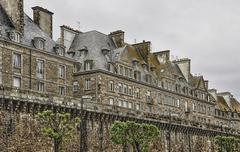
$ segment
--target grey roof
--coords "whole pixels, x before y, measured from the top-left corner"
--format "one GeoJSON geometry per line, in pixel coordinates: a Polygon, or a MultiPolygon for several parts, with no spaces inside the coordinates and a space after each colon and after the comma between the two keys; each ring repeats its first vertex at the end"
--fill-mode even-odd
{"type": "Polygon", "coordinates": [[[0,4],[0,25],[5,26],[13,27],[13,26],[6,13],[0,4]]]}
{"type": "Polygon", "coordinates": [[[69,52],[74,52],[77,54],[78,51],[84,48],[88,50],[88,52],[85,57],[77,56],[76,54],[75,59],[79,61],[78,62],[82,63],[87,60],[93,60],[94,62],[93,70],[94,69],[106,69],[106,64],[111,57],[105,57],[102,52],[102,49],[107,49],[111,51],[115,49],[115,46],[113,42],[109,36],[100,32],[93,30],[95,31],[84,32],[86,33],[80,33],[77,35],[75,37],[69,50],[69,52]]]}
{"type": "Polygon", "coordinates": [[[45,50],[49,52],[53,52],[54,47],[56,46],[56,42],[51,38],[36,25],[32,20],[32,19],[25,14],[24,17],[24,25],[25,23],[24,30],[24,36],[22,40],[22,43],[26,45],[34,47],[33,46],[32,40],[36,37],[40,37],[44,39],[45,41],[45,50]]]}

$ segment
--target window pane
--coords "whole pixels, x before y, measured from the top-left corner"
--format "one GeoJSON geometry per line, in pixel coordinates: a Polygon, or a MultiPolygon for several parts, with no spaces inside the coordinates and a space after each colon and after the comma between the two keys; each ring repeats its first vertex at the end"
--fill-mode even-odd
{"type": "Polygon", "coordinates": [[[20,88],[21,86],[21,78],[15,77],[14,76],[13,83],[13,87],[20,88]]]}
{"type": "Polygon", "coordinates": [[[42,60],[37,60],[37,77],[43,79],[44,77],[44,61],[42,60]]]}
{"type": "Polygon", "coordinates": [[[16,53],[14,53],[13,56],[13,63],[14,67],[20,68],[21,66],[21,55],[16,53]]]}

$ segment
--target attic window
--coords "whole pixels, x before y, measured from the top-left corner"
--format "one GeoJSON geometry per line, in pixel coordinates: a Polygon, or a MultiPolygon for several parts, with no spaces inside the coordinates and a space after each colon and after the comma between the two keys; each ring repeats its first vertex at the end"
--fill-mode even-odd
{"type": "Polygon", "coordinates": [[[86,46],[83,47],[83,48],[79,50],[79,54],[80,52],[79,56],[84,57],[87,55],[88,50],[86,46]]]}
{"type": "Polygon", "coordinates": [[[103,47],[101,50],[103,54],[104,55],[108,55],[110,51],[108,48],[103,47]]]}
{"type": "Polygon", "coordinates": [[[65,47],[60,45],[58,45],[55,47],[56,51],[56,55],[57,54],[60,56],[64,56],[65,54],[65,47]]]}
{"type": "Polygon", "coordinates": [[[21,36],[19,32],[15,31],[11,31],[10,33],[9,31],[9,37],[11,41],[18,42],[19,43],[21,39],[21,36]]]}
{"type": "Polygon", "coordinates": [[[139,61],[137,59],[133,59],[132,64],[133,62],[133,66],[137,66],[137,65],[139,61]]]}
{"type": "Polygon", "coordinates": [[[84,63],[84,70],[87,71],[92,70],[93,66],[93,60],[86,60],[84,63]]]}
{"type": "Polygon", "coordinates": [[[37,49],[44,50],[45,46],[45,40],[44,39],[39,37],[35,37],[34,40],[34,45],[37,49]]]}

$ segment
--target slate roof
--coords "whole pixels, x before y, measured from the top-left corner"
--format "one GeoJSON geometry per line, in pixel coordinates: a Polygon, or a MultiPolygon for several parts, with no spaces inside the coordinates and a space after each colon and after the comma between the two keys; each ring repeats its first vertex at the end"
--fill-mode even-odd
{"type": "Polygon", "coordinates": [[[113,42],[109,36],[102,33],[94,30],[95,31],[84,32],[86,33],[80,33],[76,35],[69,50],[71,52],[75,52],[75,53],[83,48],[87,48],[88,52],[85,58],[76,58],[78,61],[82,63],[87,60],[94,60],[94,64],[93,69],[106,69],[107,58],[102,54],[102,48],[111,50],[109,51],[116,49],[116,48],[113,42]]]}
{"type": "Polygon", "coordinates": [[[56,45],[56,42],[44,32],[34,23],[30,17],[25,14],[24,17],[24,25],[25,23],[24,30],[24,36],[22,40],[22,43],[29,46],[33,47],[33,45],[32,40],[36,37],[40,37],[44,39],[45,41],[45,50],[49,52],[52,52],[53,54],[53,50],[56,45]]]}
{"type": "Polygon", "coordinates": [[[224,111],[228,111],[232,109],[228,106],[228,105],[225,99],[223,99],[225,98],[221,96],[217,96],[216,104],[217,108],[224,111]]]}

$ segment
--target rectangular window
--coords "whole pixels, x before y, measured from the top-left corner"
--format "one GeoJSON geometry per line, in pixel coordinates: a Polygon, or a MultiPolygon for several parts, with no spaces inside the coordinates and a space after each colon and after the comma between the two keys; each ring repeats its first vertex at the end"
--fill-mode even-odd
{"type": "Polygon", "coordinates": [[[84,64],[84,70],[87,71],[91,70],[92,69],[93,61],[91,60],[87,60],[89,61],[85,61],[84,64]]]}
{"type": "Polygon", "coordinates": [[[14,77],[13,80],[13,87],[17,88],[21,88],[21,78],[17,77],[14,77]]]}
{"type": "Polygon", "coordinates": [[[132,78],[133,74],[133,73],[132,69],[129,69],[129,77],[132,78]]]}
{"type": "Polygon", "coordinates": [[[124,69],[125,71],[125,76],[127,76],[128,78],[129,70],[129,69],[125,67],[124,69]]]}
{"type": "Polygon", "coordinates": [[[65,87],[63,86],[59,86],[59,95],[64,96],[65,94],[65,87]]]}
{"type": "Polygon", "coordinates": [[[45,90],[45,84],[42,82],[38,82],[37,85],[37,90],[41,92],[44,92],[45,90]]]}
{"type": "Polygon", "coordinates": [[[123,66],[119,66],[119,74],[122,75],[123,75],[123,66]]]}
{"type": "Polygon", "coordinates": [[[108,90],[110,91],[114,91],[114,82],[113,81],[109,81],[108,86],[108,90]]]}
{"type": "Polygon", "coordinates": [[[139,71],[134,71],[134,79],[137,79],[135,80],[140,81],[141,79],[141,72],[139,71]]]}
{"type": "Polygon", "coordinates": [[[122,107],[123,105],[123,101],[121,100],[118,101],[118,106],[122,107]]]}
{"type": "Polygon", "coordinates": [[[59,52],[57,53],[61,56],[64,56],[64,52],[65,53],[63,48],[59,48],[58,50],[59,52]]]}
{"type": "Polygon", "coordinates": [[[113,98],[109,98],[109,103],[110,105],[114,105],[114,99],[113,98]]]}
{"type": "Polygon", "coordinates": [[[152,112],[152,106],[151,105],[147,105],[147,112],[152,112]]]}
{"type": "Polygon", "coordinates": [[[133,95],[132,91],[133,92],[131,85],[130,87],[129,85],[128,89],[128,93],[131,97],[133,95]]]}
{"type": "Polygon", "coordinates": [[[21,54],[15,53],[13,55],[13,66],[16,68],[21,68],[21,54]]]}
{"type": "Polygon", "coordinates": [[[123,106],[124,108],[128,108],[128,102],[127,101],[123,101],[123,106]]]}
{"type": "Polygon", "coordinates": [[[43,79],[44,77],[44,61],[42,60],[37,60],[37,69],[36,70],[37,78],[43,79]]]}
{"type": "Polygon", "coordinates": [[[118,89],[119,93],[122,93],[123,91],[122,84],[120,82],[118,85],[118,89]]]}
{"type": "Polygon", "coordinates": [[[132,102],[129,102],[128,104],[128,108],[132,109],[132,102]]]}
{"type": "Polygon", "coordinates": [[[136,104],[136,110],[140,110],[140,104],[136,104]]]}
{"type": "Polygon", "coordinates": [[[136,88],[135,95],[136,93],[136,98],[140,98],[140,89],[138,88],[136,88]]]}
{"type": "Polygon", "coordinates": [[[124,94],[127,94],[127,89],[128,91],[127,86],[128,85],[123,85],[123,88],[124,94]]]}
{"type": "Polygon", "coordinates": [[[159,92],[158,95],[157,100],[158,104],[161,104],[161,94],[159,92]]]}
{"type": "Polygon", "coordinates": [[[73,83],[73,92],[77,92],[78,90],[78,82],[76,81],[74,82],[73,83]]]}
{"type": "Polygon", "coordinates": [[[44,50],[44,40],[37,39],[36,42],[36,48],[41,49],[39,50],[44,50]]]}
{"type": "Polygon", "coordinates": [[[151,93],[152,92],[148,91],[147,90],[146,95],[147,102],[151,102],[151,93]]]}
{"type": "Polygon", "coordinates": [[[65,78],[65,66],[61,65],[59,65],[59,78],[65,78]]]}
{"type": "Polygon", "coordinates": [[[85,90],[90,90],[91,86],[91,80],[89,79],[85,79],[85,90]]]}

